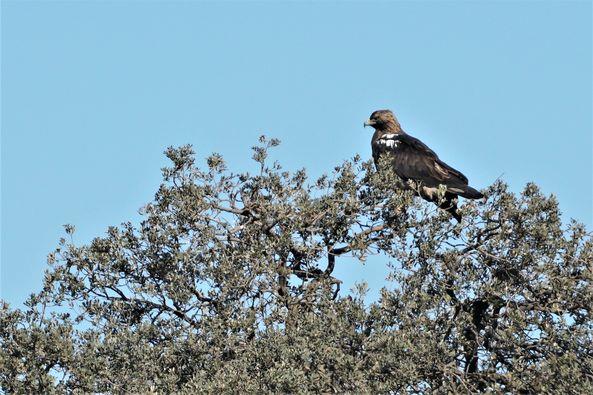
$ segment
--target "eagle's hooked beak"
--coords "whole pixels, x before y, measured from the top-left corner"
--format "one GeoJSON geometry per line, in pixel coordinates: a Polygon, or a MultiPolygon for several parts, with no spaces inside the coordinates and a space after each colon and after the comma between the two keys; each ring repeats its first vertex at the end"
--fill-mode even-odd
{"type": "Polygon", "coordinates": [[[363,123],[364,127],[370,126],[374,126],[376,123],[376,122],[370,119],[369,119],[363,123]]]}

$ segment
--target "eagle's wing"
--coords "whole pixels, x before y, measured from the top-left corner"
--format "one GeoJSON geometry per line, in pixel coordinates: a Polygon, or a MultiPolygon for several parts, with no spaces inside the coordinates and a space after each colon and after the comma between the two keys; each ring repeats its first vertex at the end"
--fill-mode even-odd
{"type": "Polygon", "coordinates": [[[441,184],[445,185],[449,188],[464,190],[468,183],[467,177],[460,172],[440,160],[435,152],[418,139],[408,135],[402,134],[385,134],[376,140],[373,147],[378,156],[384,154],[388,154],[391,158],[391,162],[397,175],[405,179],[420,181],[425,185],[429,187],[436,187],[441,184]]]}

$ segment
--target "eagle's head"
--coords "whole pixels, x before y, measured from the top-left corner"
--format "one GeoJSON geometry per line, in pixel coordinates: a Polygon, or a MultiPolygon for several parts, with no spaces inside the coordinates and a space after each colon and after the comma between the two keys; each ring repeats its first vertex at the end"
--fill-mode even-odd
{"type": "Polygon", "coordinates": [[[382,130],[396,132],[402,131],[401,130],[400,124],[391,110],[378,110],[373,112],[368,120],[364,124],[365,127],[370,126],[377,130],[382,130]]]}

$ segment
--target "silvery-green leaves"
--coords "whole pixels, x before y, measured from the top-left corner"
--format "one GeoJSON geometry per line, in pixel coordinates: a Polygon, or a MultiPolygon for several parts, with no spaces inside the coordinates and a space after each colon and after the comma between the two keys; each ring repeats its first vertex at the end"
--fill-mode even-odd
{"type": "Polygon", "coordinates": [[[234,174],[218,153],[197,162],[192,146],[170,147],[165,153],[172,163],[163,170],[163,180],[153,199],[141,209],[142,221],[111,227],[88,243],[77,243],[73,226],[65,225],[65,236],[48,256],[48,268],[40,291],[32,295],[23,311],[0,305],[0,387],[6,393],[173,392],[301,393],[306,392],[421,393],[593,393],[593,324],[591,320],[593,241],[584,226],[574,221],[562,221],[556,197],[545,195],[532,183],[516,194],[500,181],[486,189],[487,202],[462,202],[464,220],[460,226],[430,203],[414,197],[414,191],[397,189],[401,181],[388,167],[377,173],[372,163],[355,156],[314,180],[304,170],[288,171],[272,160],[279,141],[262,136],[253,150],[254,167],[234,174]],[[334,268],[355,263],[349,256],[369,265],[385,265],[392,269],[377,301],[364,300],[369,286],[360,282],[352,291],[343,288],[334,268]]]}

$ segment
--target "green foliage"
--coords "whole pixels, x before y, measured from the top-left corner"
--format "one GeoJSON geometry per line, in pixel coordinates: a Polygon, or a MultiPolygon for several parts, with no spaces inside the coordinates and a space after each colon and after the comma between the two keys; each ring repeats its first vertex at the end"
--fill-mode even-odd
{"type": "Polygon", "coordinates": [[[163,170],[163,182],[153,200],[142,209],[144,220],[137,226],[127,222],[85,245],[73,244],[74,226],[66,225],[66,236],[51,255],[42,291],[32,296],[23,312],[0,305],[0,385],[4,392],[251,392],[492,392],[593,393],[592,238],[576,221],[563,226],[555,197],[545,196],[531,183],[517,196],[501,181],[487,188],[487,202],[467,202],[461,207],[465,221],[459,225],[434,206],[415,198],[411,192],[395,189],[398,179],[388,170],[376,172],[373,165],[357,157],[336,167],[332,173],[310,182],[304,170],[289,172],[268,161],[269,149],[280,142],[262,137],[252,156],[259,168],[255,174],[229,172],[220,154],[208,157],[204,169],[196,165],[192,147],[170,148],[165,152],[173,164],[163,170]],[[392,269],[379,301],[366,305],[363,283],[350,293],[339,293],[340,281],[332,272],[345,253],[363,260],[370,255],[379,255],[392,269]]]}

